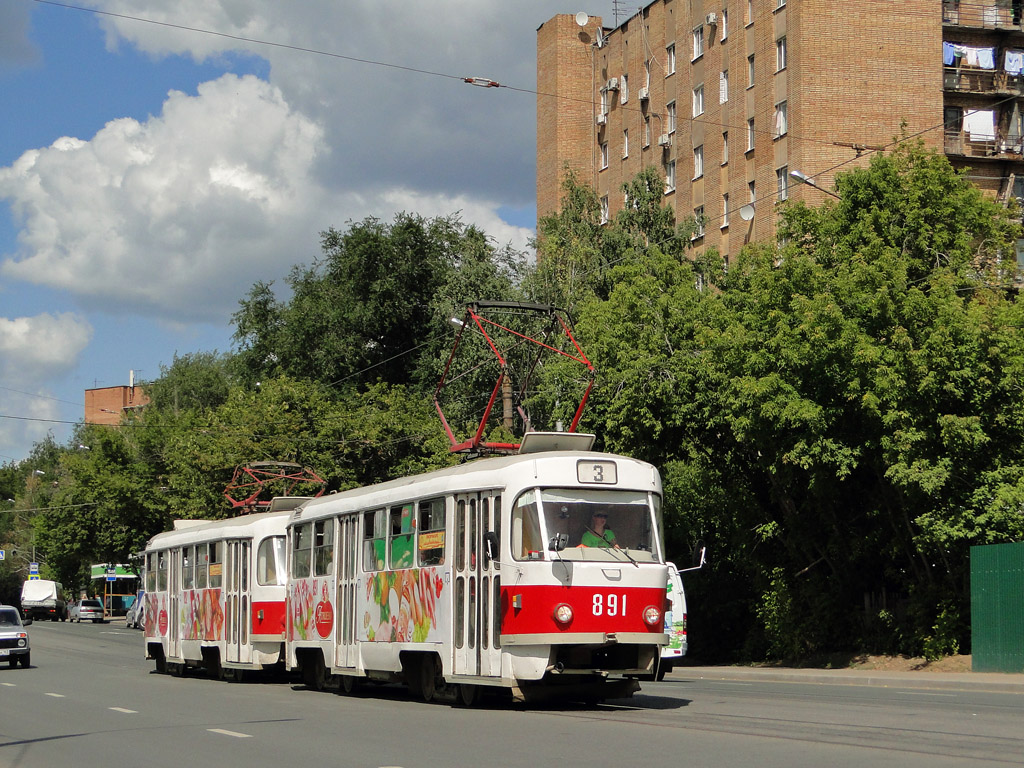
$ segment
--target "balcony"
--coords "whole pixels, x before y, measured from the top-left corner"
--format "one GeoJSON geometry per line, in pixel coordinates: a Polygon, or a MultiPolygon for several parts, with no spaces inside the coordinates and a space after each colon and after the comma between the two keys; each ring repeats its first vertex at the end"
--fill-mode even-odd
{"type": "Polygon", "coordinates": [[[981,3],[961,2],[957,0],[943,0],[943,25],[973,28],[1010,30],[1021,30],[1022,14],[1022,3],[1018,0],[1002,0],[998,2],[981,3]]]}
{"type": "Polygon", "coordinates": [[[986,158],[994,160],[1009,160],[1024,161],[1024,138],[1019,136],[1013,137],[1007,136],[1005,131],[998,130],[993,137],[983,139],[962,130],[947,130],[944,134],[944,148],[945,154],[972,158],[986,158]]]}
{"type": "Polygon", "coordinates": [[[989,70],[954,67],[943,67],[943,86],[945,91],[961,93],[988,94],[1011,96],[1024,96],[1024,74],[1012,75],[1000,70],[989,70]]]}

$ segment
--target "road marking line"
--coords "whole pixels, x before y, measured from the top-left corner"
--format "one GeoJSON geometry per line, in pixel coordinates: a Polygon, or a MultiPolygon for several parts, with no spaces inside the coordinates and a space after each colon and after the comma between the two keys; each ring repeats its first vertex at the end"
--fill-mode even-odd
{"type": "Polygon", "coordinates": [[[4,682],[6,683],[0,683],[0,685],[7,687],[16,687],[16,684],[10,683],[4,682]]]}
{"type": "Polygon", "coordinates": [[[134,714],[139,713],[135,710],[118,707],[108,707],[109,710],[121,713],[128,714],[134,714]]]}
{"type": "Polygon", "coordinates": [[[237,738],[251,738],[251,735],[222,729],[206,729],[210,732],[222,735],[231,736],[237,738]]]}
{"type": "Polygon", "coordinates": [[[49,692],[44,695],[56,698],[63,698],[66,696],[65,695],[57,693],[55,693],[49,692]]]}
{"type": "Polygon", "coordinates": [[[944,697],[956,697],[958,694],[944,693],[932,693],[908,691],[899,691],[900,695],[917,696],[944,697]]]}

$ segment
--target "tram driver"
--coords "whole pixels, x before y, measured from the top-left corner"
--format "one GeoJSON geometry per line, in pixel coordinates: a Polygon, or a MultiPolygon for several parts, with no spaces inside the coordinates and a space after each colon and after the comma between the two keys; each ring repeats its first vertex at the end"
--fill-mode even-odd
{"type": "Polygon", "coordinates": [[[616,541],[615,533],[607,527],[608,513],[605,508],[598,508],[592,514],[591,521],[582,535],[580,547],[620,548],[616,541]]]}

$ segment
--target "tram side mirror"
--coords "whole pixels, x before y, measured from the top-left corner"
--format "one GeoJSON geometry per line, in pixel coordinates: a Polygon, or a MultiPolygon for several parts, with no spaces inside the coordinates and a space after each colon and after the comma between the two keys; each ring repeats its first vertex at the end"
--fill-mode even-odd
{"type": "Polygon", "coordinates": [[[493,531],[489,531],[484,534],[483,541],[486,555],[489,560],[499,560],[499,550],[497,534],[493,531]]]}
{"type": "Polygon", "coordinates": [[[706,546],[699,542],[694,548],[692,555],[692,561],[693,567],[699,569],[706,563],[706,546]]]}
{"type": "Polygon", "coordinates": [[[557,533],[550,538],[548,545],[548,550],[550,551],[559,552],[565,549],[568,544],[568,535],[564,533],[557,533]]]}

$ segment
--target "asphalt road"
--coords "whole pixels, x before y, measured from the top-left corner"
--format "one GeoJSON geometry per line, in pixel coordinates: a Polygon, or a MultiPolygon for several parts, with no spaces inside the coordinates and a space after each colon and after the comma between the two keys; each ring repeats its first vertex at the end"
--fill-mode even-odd
{"type": "Polygon", "coordinates": [[[676,670],[664,683],[648,683],[635,698],[596,706],[566,705],[526,708],[491,699],[473,709],[416,702],[399,686],[371,686],[353,697],[306,691],[297,680],[282,678],[235,684],[191,676],[179,679],[157,674],[143,656],[141,633],[117,623],[72,625],[41,622],[30,626],[34,664],[29,670],[0,668],[0,767],[49,768],[56,766],[349,766],[435,768],[458,766],[656,766],[822,766],[934,768],[1024,764],[1024,693],[966,686],[920,688],[895,680],[859,685],[808,676],[794,680],[690,669],[676,670]]]}

